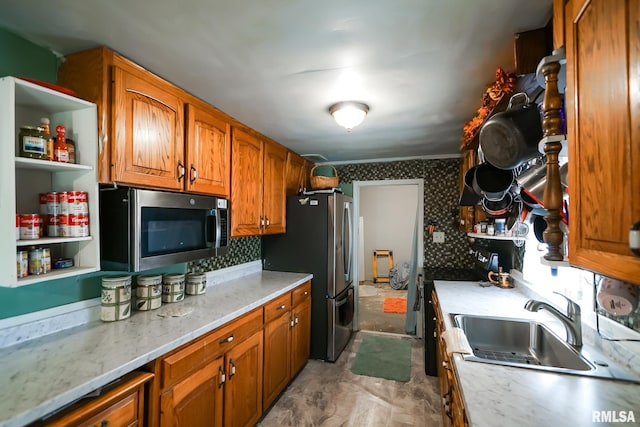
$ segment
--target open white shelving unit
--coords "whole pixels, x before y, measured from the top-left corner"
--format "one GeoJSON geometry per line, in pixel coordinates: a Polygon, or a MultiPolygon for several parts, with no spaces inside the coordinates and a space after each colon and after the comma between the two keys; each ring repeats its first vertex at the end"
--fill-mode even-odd
{"type": "Polygon", "coordinates": [[[97,172],[97,154],[98,142],[97,109],[95,104],[13,77],[0,78],[0,234],[3,238],[0,242],[0,287],[15,287],[97,271],[100,267],[98,218],[99,214],[97,172]],[[52,191],[86,191],[88,195],[90,237],[60,237],[31,240],[15,240],[15,215],[22,213],[39,213],[39,194],[52,191]],[[67,128],[67,136],[75,141],[78,164],[68,164],[20,157],[16,156],[17,138],[22,125],[39,125],[41,117],[50,117],[52,130],[60,123],[67,128]],[[52,261],[61,257],[74,259],[74,267],[39,275],[31,275],[21,279],[17,277],[16,256],[17,250],[27,250],[31,247],[47,247],[51,249],[52,261]]]}

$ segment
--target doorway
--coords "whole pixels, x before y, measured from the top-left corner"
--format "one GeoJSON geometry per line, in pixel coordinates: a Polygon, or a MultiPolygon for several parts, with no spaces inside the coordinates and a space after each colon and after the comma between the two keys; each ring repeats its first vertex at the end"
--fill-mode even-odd
{"type": "Polygon", "coordinates": [[[354,270],[355,306],[354,329],[391,333],[406,334],[410,323],[415,324],[415,313],[412,308],[415,297],[415,287],[410,280],[405,289],[395,289],[389,281],[389,262],[392,257],[392,265],[396,267],[400,276],[407,276],[409,266],[414,258],[419,267],[423,262],[423,243],[422,239],[423,219],[423,179],[411,179],[409,180],[353,181],[354,207],[354,260],[357,266],[354,270]],[[374,250],[386,255],[378,256],[374,273],[374,250]],[[418,250],[414,250],[414,235],[417,239],[416,244],[418,250]]]}

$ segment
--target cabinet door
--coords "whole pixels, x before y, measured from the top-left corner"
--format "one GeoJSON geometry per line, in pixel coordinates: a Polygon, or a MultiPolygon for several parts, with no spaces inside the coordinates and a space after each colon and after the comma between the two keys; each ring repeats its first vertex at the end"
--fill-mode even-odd
{"type": "Polygon", "coordinates": [[[280,145],[274,143],[266,142],[264,153],[264,184],[263,205],[265,220],[265,225],[263,228],[263,234],[276,234],[285,232],[286,222],[286,205],[285,176],[287,153],[286,148],[280,145]]]}
{"type": "Polygon", "coordinates": [[[264,334],[264,366],[263,389],[263,407],[267,408],[287,385],[290,379],[291,375],[290,369],[291,365],[291,312],[287,311],[278,318],[266,324],[264,334]]]}
{"type": "Polygon", "coordinates": [[[183,104],[179,97],[169,91],[154,85],[118,67],[113,67],[114,127],[112,134],[115,138],[112,155],[111,176],[113,181],[126,184],[157,187],[178,190],[183,189],[184,157],[184,129],[183,104]]]}
{"type": "Polygon", "coordinates": [[[261,231],[262,207],[263,163],[263,146],[261,141],[240,129],[234,128],[232,132],[232,181],[231,204],[231,237],[258,235],[261,231]]]}
{"type": "Polygon", "coordinates": [[[188,103],[187,108],[187,140],[186,147],[187,161],[186,165],[187,171],[186,190],[195,192],[221,196],[229,198],[230,188],[231,148],[230,137],[230,126],[228,122],[214,113],[202,109],[188,103]]]}
{"type": "Polygon", "coordinates": [[[286,196],[297,195],[305,186],[305,176],[306,172],[305,165],[305,159],[291,151],[287,151],[286,174],[286,196]]]}
{"type": "Polygon", "coordinates": [[[640,281],[640,258],[634,257],[629,248],[628,234],[631,225],[640,219],[640,181],[636,174],[640,173],[640,93],[637,89],[640,85],[640,34],[637,30],[640,20],[640,4],[635,0],[573,0],[566,5],[567,80],[566,103],[567,107],[570,169],[570,208],[569,259],[574,265],[636,283],[640,281]]]}
{"type": "Polygon", "coordinates": [[[225,386],[224,407],[225,416],[224,421],[224,426],[242,427],[254,425],[262,415],[262,389],[263,367],[263,332],[259,331],[246,340],[236,346],[227,353],[226,360],[227,381],[225,386]]]}
{"type": "Polygon", "coordinates": [[[292,338],[292,367],[291,374],[292,376],[300,371],[308,359],[310,354],[311,317],[311,303],[310,298],[308,298],[296,307],[293,312],[293,318],[294,324],[292,338]]]}
{"type": "Polygon", "coordinates": [[[189,376],[161,395],[160,427],[195,426],[212,426],[221,427],[223,419],[223,384],[222,380],[223,370],[223,358],[220,357],[189,376]]]}

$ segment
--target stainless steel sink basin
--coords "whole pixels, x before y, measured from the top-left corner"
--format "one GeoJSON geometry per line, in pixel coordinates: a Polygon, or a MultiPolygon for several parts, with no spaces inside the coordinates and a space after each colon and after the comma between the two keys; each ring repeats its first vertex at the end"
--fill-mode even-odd
{"type": "Polygon", "coordinates": [[[472,349],[474,355],[463,355],[465,360],[505,365],[581,375],[620,379],[639,382],[625,371],[611,363],[587,346],[579,349],[575,348],[559,337],[543,324],[532,320],[494,317],[460,314],[453,314],[452,318],[455,325],[463,330],[472,349]]]}

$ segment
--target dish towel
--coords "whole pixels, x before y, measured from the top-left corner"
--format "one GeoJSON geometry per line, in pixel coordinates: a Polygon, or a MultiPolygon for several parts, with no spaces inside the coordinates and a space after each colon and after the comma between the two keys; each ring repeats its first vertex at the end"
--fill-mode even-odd
{"type": "Polygon", "coordinates": [[[453,327],[455,328],[449,328],[443,332],[442,337],[445,341],[447,354],[450,355],[453,353],[468,354],[472,354],[472,349],[468,341],[466,336],[461,328],[453,327]]]}

